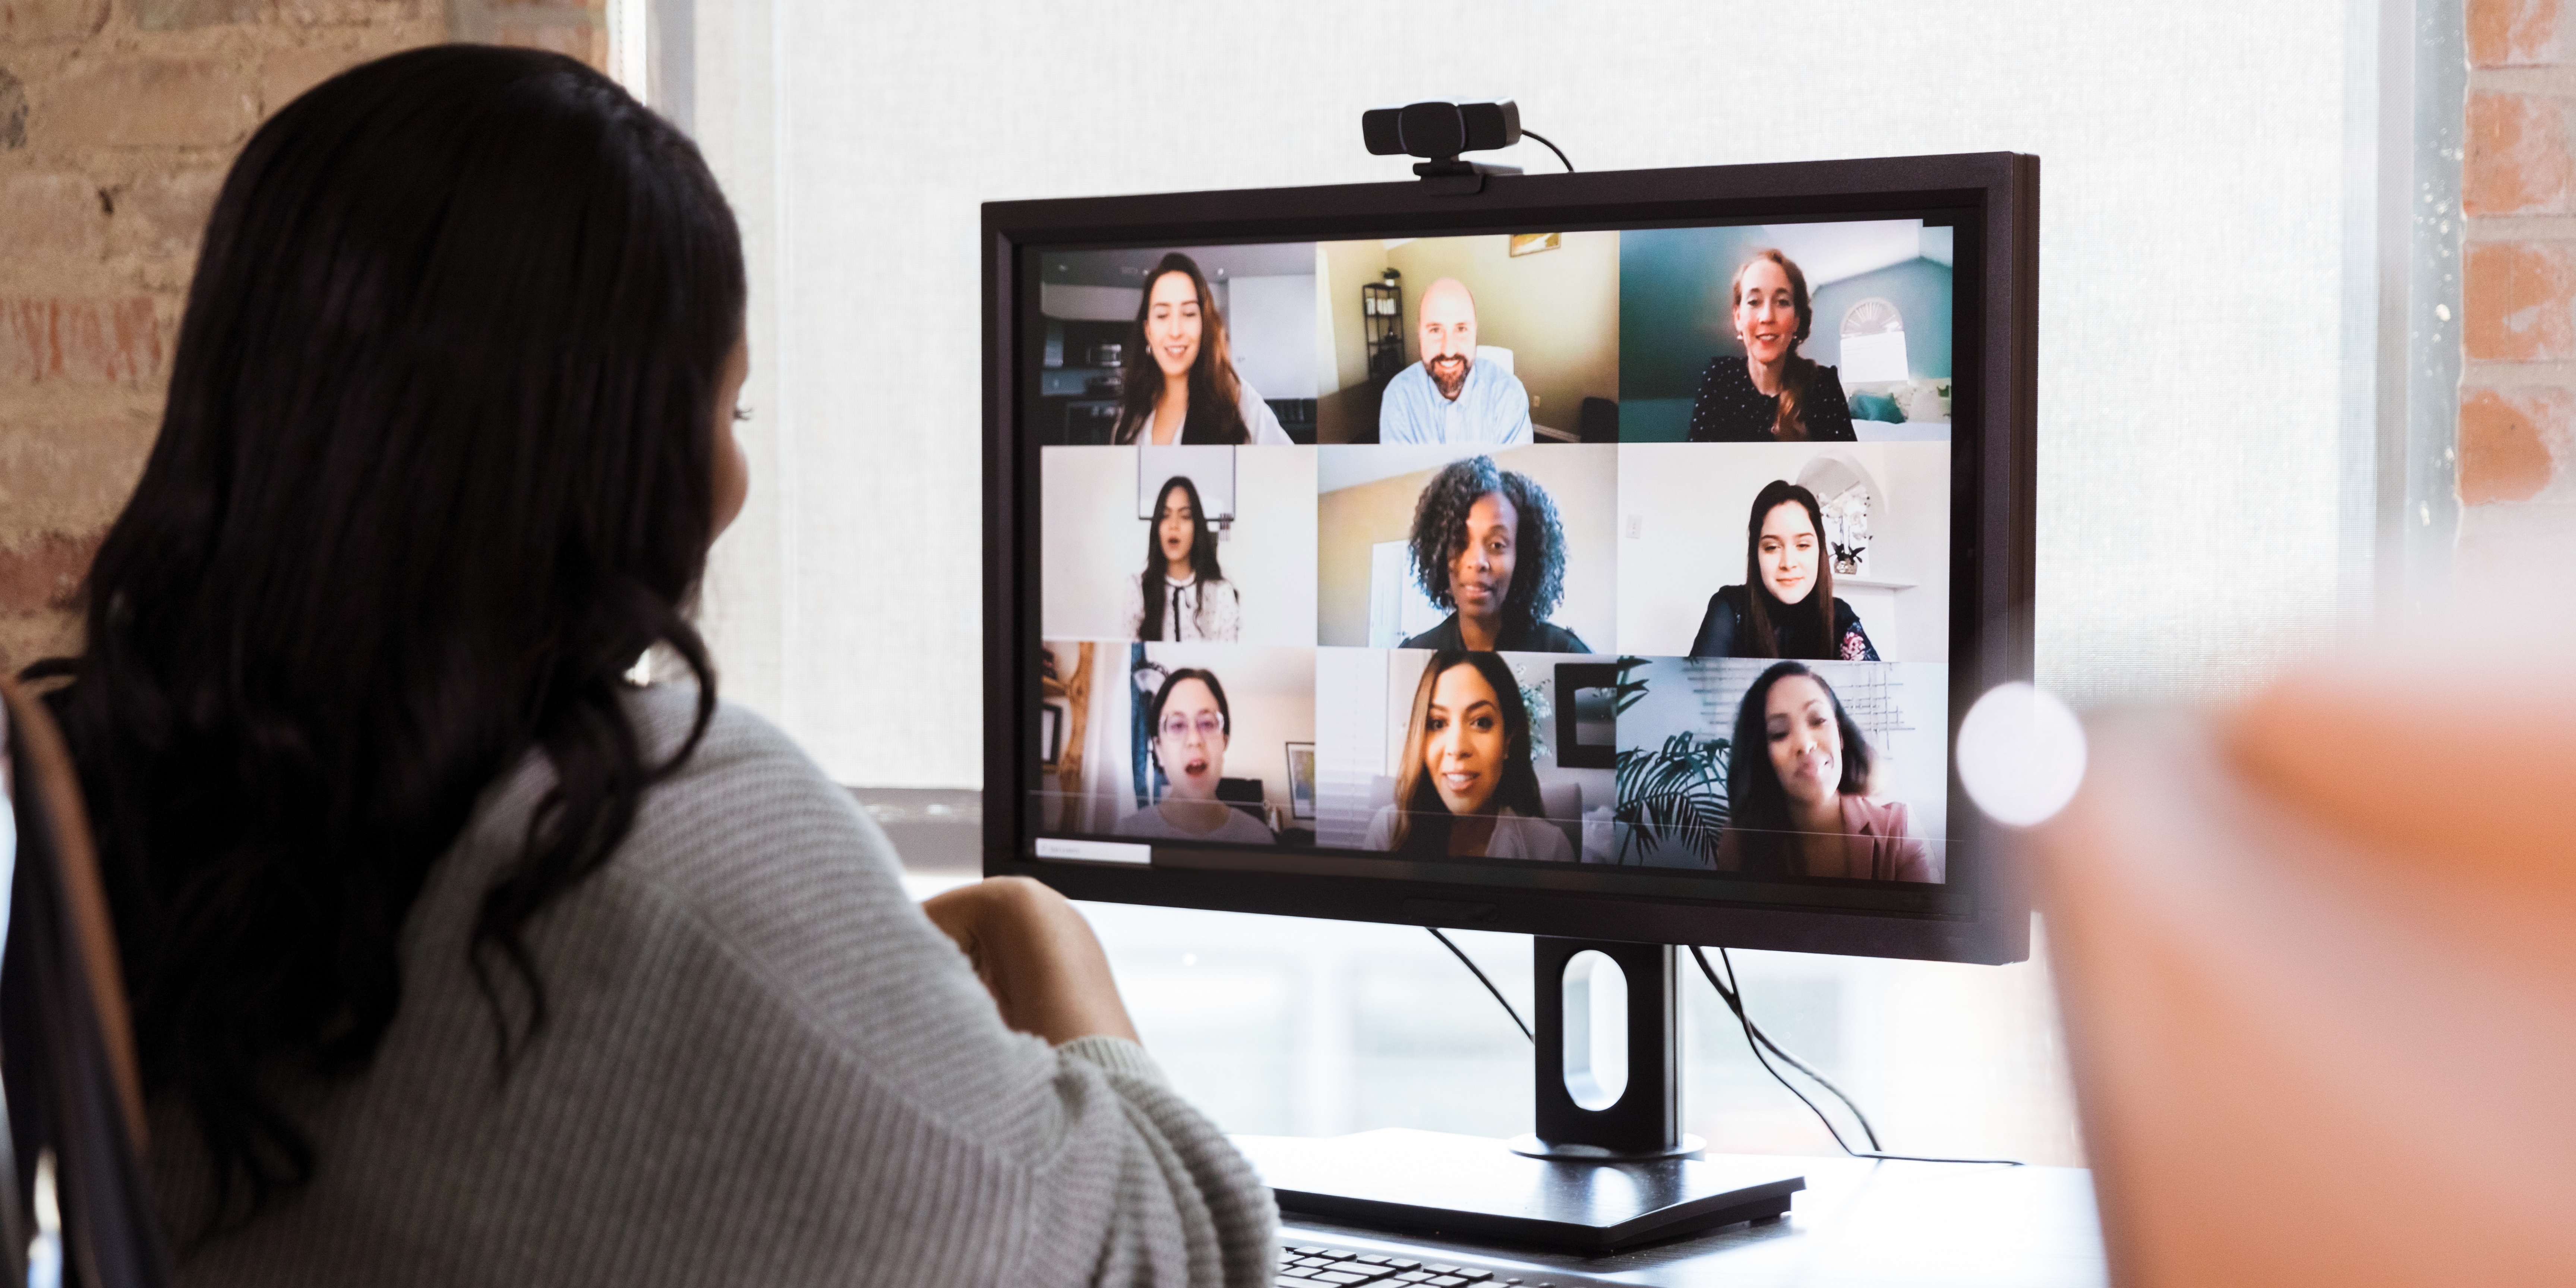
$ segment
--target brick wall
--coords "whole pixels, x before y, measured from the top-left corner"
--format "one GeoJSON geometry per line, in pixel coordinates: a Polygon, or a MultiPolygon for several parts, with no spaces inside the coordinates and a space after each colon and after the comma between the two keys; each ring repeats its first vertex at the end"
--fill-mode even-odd
{"type": "Polygon", "coordinates": [[[2576,3],[2569,0],[2469,0],[2465,6],[2470,64],[2461,199],[2464,220],[2463,353],[2458,440],[2461,512],[2458,562],[2467,577],[2499,576],[2576,591],[2576,385],[2576,3]]]}
{"type": "Polygon", "coordinates": [[[155,434],[176,328],[203,223],[226,166],[258,121],[328,75],[386,52],[457,37],[557,49],[606,68],[605,0],[524,3],[511,0],[0,0],[0,666],[15,667],[74,640],[66,603],[102,533],[121,507],[155,434]]]}

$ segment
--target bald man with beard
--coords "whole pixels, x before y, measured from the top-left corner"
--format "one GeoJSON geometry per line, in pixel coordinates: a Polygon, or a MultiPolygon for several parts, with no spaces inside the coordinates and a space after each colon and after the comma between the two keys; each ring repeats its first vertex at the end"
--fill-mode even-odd
{"type": "Polygon", "coordinates": [[[1418,310],[1417,338],[1422,360],[1391,379],[1381,402],[1380,443],[1465,444],[1498,447],[1524,446],[1534,441],[1528,395],[1520,380],[1497,363],[1476,361],[1477,324],[1474,298],[1461,281],[1447,277],[1433,282],[1423,295],[1418,310]]]}

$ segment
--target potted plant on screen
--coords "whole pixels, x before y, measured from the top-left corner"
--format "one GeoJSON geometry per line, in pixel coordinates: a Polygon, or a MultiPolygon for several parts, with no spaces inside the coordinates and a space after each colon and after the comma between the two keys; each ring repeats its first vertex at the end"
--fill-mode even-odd
{"type": "MultiPolygon", "coordinates": [[[[1729,816],[1727,778],[1732,740],[1722,737],[1701,738],[1686,730],[1667,737],[1659,747],[1622,747],[1616,754],[1616,821],[1625,825],[1616,856],[1618,863],[1643,863],[1647,855],[1666,846],[1679,846],[1712,865],[1729,816]]],[[[1624,658],[1619,662],[1614,713],[1623,715],[1648,695],[1648,680],[1634,673],[1647,664],[1644,659],[1624,658]]]]}

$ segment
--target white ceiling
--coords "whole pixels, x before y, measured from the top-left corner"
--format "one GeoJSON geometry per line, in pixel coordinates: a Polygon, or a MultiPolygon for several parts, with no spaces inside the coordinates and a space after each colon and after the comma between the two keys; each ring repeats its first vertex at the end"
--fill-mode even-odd
{"type": "Polygon", "coordinates": [[[1761,231],[1767,243],[1797,263],[1811,289],[1926,256],[1926,231],[1939,233],[1940,262],[1948,263],[1949,229],[1926,230],[1919,219],[1768,225],[1761,231]]]}

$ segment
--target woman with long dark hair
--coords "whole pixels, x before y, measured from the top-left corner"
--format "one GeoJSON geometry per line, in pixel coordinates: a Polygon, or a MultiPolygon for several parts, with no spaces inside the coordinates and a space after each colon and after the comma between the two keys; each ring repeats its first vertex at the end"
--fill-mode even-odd
{"type": "Polygon", "coordinates": [[[1781,661],[1765,670],[1743,696],[1735,722],[1729,768],[1730,819],[1715,864],[1718,870],[1773,877],[1791,876],[1941,883],[1944,863],[1910,829],[1910,814],[1904,802],[1874,800],[1868,794],[1874,756],[1865,736],[1825,679],[1799,661],[1781,661]]]}
{"type": "Polygon", "coordinates": [[[1477,456],[1454,462],[1434,475],[1417,500],[1409,547],[1416,579],[1433,604],[1453,610],[1442,623],[1401,643],[1407,649],[1588,653],[1591,649],[1572,631],[1546,620],[1562,596],[1567,541],[1554,503],[1545,488],[1521,473],[1500,469],[1490,456],[1477,456]]]}
{"type": "Polygon", "coordinates": [[[1700,442],[1856,441],[1851,414],[1836,369],[1819,364],[1797,352],[1812,332],[1813,308],[1804,274],[1794,262],[1774,248],[1755,251],[1729,280],[1728,317],[1744,356],[1721,354],[1710,361],[1695,397],[1688,437],[1700,442]]]}
{"type": "Polygon", "coordinates": [[[1690,651],[1693,657],[1770,657],[1878,661],[1875,649],[1852,608],[1834,594],[1832,562],[1825,548],[1820,504],[1811,489],[1777,479],[1757,493],[1747,522],[1745,582],[1724,586],[1712,595],[1690,651]]]}
{"type": "Polygon", "coordinates": [[[916,906],[880,831],[777,729],[717,700],[714,671],[687,614],[714,538],[742,505],[747,473],[730,428],[745,369],[743,259],[733,217],[693,144],[603,76],[559,54],[451,44],[405,52],[340,74],[284,108],[247,142],[214,205],[180,330],[160,437],[84,585],[84,651],[40,664],[95,821],[153,1119],[155,1184],[197,1283],[793,1283],[875,1276],[912,1282],[1269,1281],[1270,1198],[1218,1132],[1159,1083],[1080,917],[1029,883],[986,883],[916,906]],[[696,682],[636,688],[624,676],[649,645],[674,653],[696,682]]]}
{"type": "Polygon", "coordinates": [[[1376,811],[1363,845],[1423,859],[1455,856],[1570,861],[1577,857],[1561,828],[1545,819],[1533,762],[1531,724],[1515,676],[1495,653],[1446,650],[1435,653],[1426,665],[1412,702],[1393,803],[1376,811]]]}
{"type": "Polygon", "coordinates": [[[1174,475],[1161,488],[1154,521],[1148,529],[1144,571],[1127,584],[1126,620],[1131,638],[1144,641],[1237,641],[1240,633],[1240,597],[1237,588],[1222,575],[1214,538],[1194,483],[1187,475],[1174,475]]]}
{"type": "Polygon", "coordinates": [[[1293,442],[1267,404],[1240,375],[1232,361],[1228,331],[1207,280],[1194,259],[1174,251],[1163,256],[1150,273],[1122,362],[1121,406],[1113,437],[1116,443],[1289,445],[1293,442]]]}

